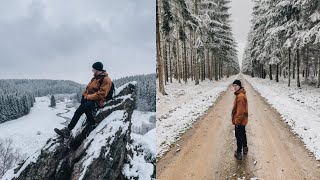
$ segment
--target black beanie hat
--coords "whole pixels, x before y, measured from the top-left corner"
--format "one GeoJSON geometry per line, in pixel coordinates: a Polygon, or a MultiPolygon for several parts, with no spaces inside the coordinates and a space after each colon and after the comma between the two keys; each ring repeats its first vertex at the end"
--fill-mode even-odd
{"type": "Polygon", "coordinates": [[[103,70],[103,64],[100,62],[95,62],[92,66],[92,68],[96,70],[101,71],[103,70]]]}
{"type": "Polygon", "coordinates": [[[240,80],[236,80],[232,83],[235,84],[236,84],[240,86],[241,88],[242,86],[241,85],[241,81],[240,80]]]}

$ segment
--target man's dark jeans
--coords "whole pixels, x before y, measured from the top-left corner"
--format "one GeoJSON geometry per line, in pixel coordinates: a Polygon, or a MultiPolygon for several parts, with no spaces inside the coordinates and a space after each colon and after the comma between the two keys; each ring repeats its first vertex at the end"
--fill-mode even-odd
{"type": "Polygon", "coordinates": [[[246,133],[245,126],[241,125],[235,125],[235,135],[237,142],[237,152],[240,153],[242,152],[242,148],[245,147],[247,147],[247,142],[246,133]]]}
{"type": "Polygon", "coordinates": [[[93,113],[94,111],[97,107],[97,105],[95,101],[89,101],[82,98],[81,100],[81,104],[75,112],[75,113],[69,125],[68,124],[68,129],[71,130],[74,128],[81,116],[81,115],[85,113],[87,118],[87,123],[91,124],[95,124],[94,119],[93,113]]]}

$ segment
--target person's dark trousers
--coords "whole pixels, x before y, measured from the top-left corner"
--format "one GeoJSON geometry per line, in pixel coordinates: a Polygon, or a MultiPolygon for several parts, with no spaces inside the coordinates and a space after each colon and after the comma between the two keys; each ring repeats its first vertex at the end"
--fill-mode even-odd
{"type": "Polygon", "coordinates": [[[74,128],[81,116],[81,115],[85,113],[87,118],[87,123],[92,124],[94,124],[94,118],[93,113],[94,111],[97,107],[97,105],[95,101],[89,101],[82,98],[81,100],[81,104],[75,112],[73,117],[69,125],[68,124],[68,128],[70,131],[74,128]]]}
{"type": "Polygon", "coordinates": [[[247,142],[246,133],[245,126],[241,125],[235,125],[235,135],[237,142],[237,152],[240,153],[242,152],[242,148],[245,147],[247,147],[247,142]]]}

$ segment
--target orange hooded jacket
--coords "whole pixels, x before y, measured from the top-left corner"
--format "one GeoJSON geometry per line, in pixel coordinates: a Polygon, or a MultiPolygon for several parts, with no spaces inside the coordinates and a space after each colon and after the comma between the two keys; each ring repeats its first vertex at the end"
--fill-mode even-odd
{"type": "Polygon", "coordinates": [[[105,70],[104,70],[98,75],[97,75],[91,79],[82,95],[88,100],[95,101],[101,108],[106,100],[106,97],[109,92],[111,88],[112,82],[105,70]],[[103,78],[101,86],[100,84],[101,80],[99,79],[103,78]]]}
{"type": "Polygon", "coordinates": [[[234,104],[232,112],[232,123],[235,125],[246,125],[248,122],[248,105],[246,93],[245,89],[242,86],[239,90],[234,93],[236,96],[235,101],[234,99],[234,104]]]}

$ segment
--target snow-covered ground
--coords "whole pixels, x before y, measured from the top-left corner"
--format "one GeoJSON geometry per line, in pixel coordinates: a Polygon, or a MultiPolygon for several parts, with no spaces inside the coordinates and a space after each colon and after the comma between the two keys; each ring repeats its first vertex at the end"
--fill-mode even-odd
{"type": "Polygon", "coordinates": [[[140,179],[144,179],[146,180],[151,179],[155,167],[152,165],[151,161],[155,161],[156,151],[156,131],[155,127],[156,125],[155,118],[156,112],[144,112],[135,110],[132,115],[132,129],[131,138],[134,140],[132,148],[138,149],[134,153],[130,163],[125,165],[123,169],[123,174],[128,178],[137,177],[140,179]]]}
{"type": "MultiPolygon", "coordinates": [[[[5,139],[9,138],[13,140],[12,144],[14,149],[20,149],[20,153],[26,157],[36,157],[28,159],[35,159],[39,155],[39,151],[45,144],[49,138],[55,136],[54,128],[61,128],[65,126],[60,123],[65,123],[65,119],[57,116],[58,113],[64,113],[60,115],[71,119],[77,107],[70,108],[66,108],[71,102],[67,100],[63,102],[58,102],[55,108],[49,107],[50,101],[49,97],[37,97],[36,101],[29,114],[20,118],[0,124],[0,139],[5,139]]],[[[148,112],[134,111],[132,118],[132,132],[131,136],[134,141],[134,146],[139,147],[140,151],[136,153],[131,161],[131,164],[124,168],[124,172],[128,177],[133,176],[137,176],[143,179],[150,179],[154,171],[154,167],[150,162],[146,161],[145,156],[150,160],[155,159],[156,151],[156,147],[155,116],[155,112],[148,112]]],[[[79,126],[81,122],[76,125],[79,126]]],[[[82,117],[81,120],[85,120],[82,117]]]]}
{"type": "MultiPolygon", "coordinates": [[[[14,173],[13,169],[9,170],[3,178],[4,179],[10,179],[13,177],[17,177],[28,164],[37,160],[40,154],[39,150],[48,148],[52,150],[56,147],[44,147],[44,146],[48,139],[55,135],[53,129],[56,127],[61,129],[64,125],[60,124],[66,122],[64,117],[71,118],[73,115],[76,108],[77,107],[69,108],[71,102],[67,99],[60,103],[58,101],[56,108],[51,108],[47,106],[50,104],[50,96],[46,97],[36,98],[36,103],[29,114],[16,120],[15,120],[0,124],[0,138],[6,139],[10,137],[13,141],[14,148],[18,148],[28,157],[27,161],[17,174],[14,173]],[[63,113],[61,118],[57,116],[58,113],[63,113]],[[69,110],[69,112],[64,113],[69,110]]],[[[133,140],[133,144],[129,144],[126,148],[132,148],[133,152],[133,155],[129,163],[124,166],[123,171],[124,175],[130,179],[134,177],[147,180],[151,178],[155,171],[155,167],[153,163],[155,162],[156,150],[155,112],[144,112],[135,110],[132,115],[132,131],[131,136],[133,140]]],[[[86,145],[90,146],[86,152],[89,156],[84,163],[84,170],[89,165],[91,161],[99,155],[101,146],[105,144],[106,136],[113,136],[120,126],[123,127],[123,131],[125,131],[125,125],[120,119],[125,117],[123,111],[115,111],[100,123],[95,130],[92,131],[88,137],[86,145]],[[107,127],[102,130],[100,129],[107,125],[107,127]]],[[[73,133],[80,129],[82,123],[85,119],[83,114],[73,131],[73,133]]]]}
{"type": "Polygon", "coordinates": [[[290,87],[287,86],[287,79],[280,79],[280,82],[278,83],[269,79],[253,78],[251,76],[243,75],[257,91],[281,114],[283,119],[290,125],[294,133],[298,134],[305,144],[306,148],[312,152],[315,156],[318,161],[320,158],[320,88],[316,88],[311,86],[306,85],[302,85],[301,89],[296,87],[296,79],[293,79],[290,87]]]}
{"type": "Polygon", "coordinates": [[[130,163],[124,165],[123,172],[124,175],[129,179],[133,178],[134,177],[138,177],[138,179],[150,180],[152,175],[154,172],[155,168],[151,162],[155,162],[156,146],[155,142],[156,136],[156,132],[155,128],[154,128],[144,135],[136,134],[132,133],[131,136],[134,141],[133,147],[131,148],[134,148],[133,155],[132,159],[130,159],[130,163]]]}
{"type": "MultiPolygon", "coordinates": [[[[65,126],[60,123],[64,123],[65,119],[57,116],[57,113],[62,113],[66,112],[66,105],[70,102],[58,102],[55,108],[49,107],[50,103],[49,97],[36,97],[36,101],[29,114],[20,118],[13,120],[0,124],[0,139],[12,139],[12,144],[14,149],[20,149],[20,152],[22,155],[29,156],[44,146],[47,140],[56,133],[52,130],[55,128],[61,128],[65,126]]],[[[68,115],[63,114],[61,115],[67,117],[74,113],[75,108],[67,108],[70,110],[68,115]]]]}
{"type": "Polygon", "coordinates": [[[198,85],[193,85],[196,84],[192,81],[189,81],[188,84],[181,84],[176,81],[170,83],[165,86],[165,90],[168,95],[164,96],[157,91],[157,103],[156,107],[157,111],[157,117],[156,121],[157,125],[157,157],[161,157],[165,152],[169,150],[170,145],[177,141],[182,133],[192,126],[192,125],[200,116],[204,114],[209,107],[212,106],[221,93],[227,90],[227,88],[233,81],[237,76],[231,76],[231,77],[223,79],[219,81],[211,81],[207,80],[202,82],[198,85]]]}
{"type": "Polygon", "coordinates": [[[145,134],[156,127],[156,117],[155,112],[150,112],[134,111],[132,115],[132,133],[144,135],[145,134]]]}
{"type": "Polygon", "coordinates": [[[137,110],[133,112],[132,119],[132,131],[131,135],[135,142],[145,150],[144,152],[148,154],[149,157],[155,158],[156,152],[156,137],[157,139],[156,132],[156,128],[155,130],[156,124],[155,119],[156,113],[154,112],[147,112],[137,111],[137,110]]]}

